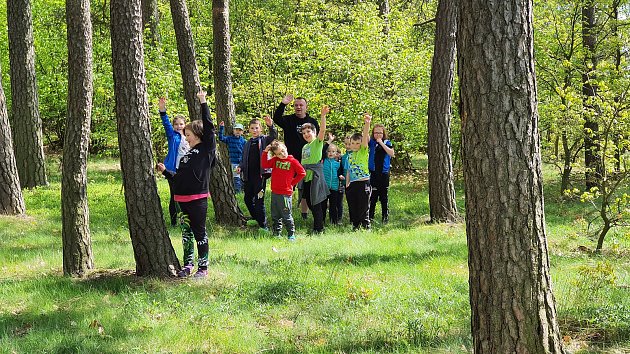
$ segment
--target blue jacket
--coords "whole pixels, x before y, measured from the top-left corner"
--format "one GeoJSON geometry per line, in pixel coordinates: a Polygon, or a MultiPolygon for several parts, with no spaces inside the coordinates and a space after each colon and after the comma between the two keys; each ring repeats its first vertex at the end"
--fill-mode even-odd
{"type": "Polygon", "coordinates": [[[343,175],[342,166],[340,162],[333,158],[325,158],[323,164],[323,171],[324,177],[326,184],[330,190],[338,191],[340,183],[339,182],[339,175],[343,175]]]}
{"type": "Polygon", "coordinates": [[[219,140],[227,144],[229,153],[230,163],[233,164],[240,164],[242,159],[243,151],[243,147],[247,140],[242,136],[238,137],[234,136],[224,136],[224,126],[220,126],[218,136],[219,140]]]}
{"type": "MultiPolygon", "coordinates": [[[[368,144],[369,148],[369,152],[368,167],[371,172],[389,173],[391,165],[391,158],[384,150],[376,141],[375,139],[370,139],[368,144]],[[382,160],[382,171],[377,171],[377,164],[380,168],[380,163],[382,160]]],[[[392,144],[390,140],[383,140],[384,144],[388,147],[392,148],[392,144]]]]}
{"type": "Polygon", "coordinates": [[[176,171],[177,158],[179,146],[181,142],[182,136],[180,133],[174,131],[173,127],[170,121],[169,117],[166,112],[160,112],[162,123],[164,127],[167,139],[168,147],[168,151],[164,161],[164,164],[167,170],[172,171],[176,171]]]}

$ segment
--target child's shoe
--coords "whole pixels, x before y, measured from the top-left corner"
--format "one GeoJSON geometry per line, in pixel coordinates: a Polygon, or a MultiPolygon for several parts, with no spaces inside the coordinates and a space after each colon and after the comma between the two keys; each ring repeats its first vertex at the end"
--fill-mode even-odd
{"type": "Polygon", "coordinates": [[[288,241],[291,242],[295,242],[296,240],[296,236],[294,235],[289,235],[288,237],[288,241]]]}
{"type": "Polygon", "coordinates": [[[195,278],[203,278],[207,277],[208,273],[209,272],[205,269],[198,269],[196,273],[192,276],[195,278]]]}
{"type": "Polygon", "coordinates": [[[190,276],[191,272],[192,274],[193,265],[186,265],[177,273],[177,277],[184,278],[190,276]]]}

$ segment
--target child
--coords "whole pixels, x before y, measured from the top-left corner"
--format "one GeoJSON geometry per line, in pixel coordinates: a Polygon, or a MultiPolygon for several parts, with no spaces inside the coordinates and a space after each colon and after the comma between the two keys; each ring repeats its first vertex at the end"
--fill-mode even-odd
{"type": "Polygon", "coordinates": [[[263,135],[260,119],[252,119],[249,124],[249,132],[251,137],[245,144],[243,148],[243,157],[236,172],[241,174],[241,178],[243,182],[244,198],[245,203],[252,218],[255,220],[262,231],[268,231],[264,201],[264,194],[266,186],[266,179],[270,173],[269,169],[265,171],[261,169],[261,157],[266,147],[278,136],[272,120],[268,115],[263,118],[270,130],[270,135],[263,135]]]}
{"type": "Polygon", "coordinates": [[[370,229],[369,210],[369,203],[371,190],[369,182],[370,175],[368,168],[369,151],[368,147],[369,131],[371,119],[370,115],[366,113],[364,116],[364,125],[362,134],[356,133],[351,136],[350,140],[348,157],[345,163],[346,177],[346,195],[351,222],[355,231],[362,227],[366,229],[370,229]]]}
{"type": "Polygon", "coordinates": [[[219,140],[227,144],[229,153],[230,162],[232,167],[234,187],[235,194],[241,192],[242,182],[240,176],[235,172],[242,159],[243,151],[243,147],[247,140],[242,136],[243,134],[244,128],[242,124],[235,124],[233,128],[233,136],[224,136],[224,123],[222,120],[219,124],[219,135],[218,133],[219,140]]]}
{"type": "MultiPolygon", "coordinates": [[[[163,126],[164,126],[168,144],[168,151],[164,161],[167,170],[176,171],[181,157],[188,151],[189,146],[183,133],[184,128],[186,124],[184,116],[176,115],[171,123],[166,112],[166,101],[165,97],[159,97],[159,111],[163,126]]],[[[173,187],[171,182],[169,180],[170,197],[169,206],[170,222],[173,227],[177,225],[178,206],[173,197],[173,187]]]]}
{"type": "Polygon", "coordinates": [[[295,227],[291,211],[292,207],[292,196],[293,188],[305,177],[306,173],[299,161],[292,156],[288,154],[286,146],[282,142],[275,140],[265,148],[265,152],[271,151],[274,156],[270,158],[267,153],[262,155],[262,168],[271,168],[271,188],[272,192],[271,201],[271,210],[273,226],[273,232],[275,236],[280,236],[284,220],[287,231],[289,241],[295,241],[295,227]]]}
{"type": "Polygon", "coordinates": [[[372,190],[370,201],[370,220],[373,220],[375,215],[375,208],[378,200],[380,199],[382,212],[382,223],[385,224],[388,222],[388,192],[390,179],[389,174],[391,163],[391,158],[395,156],[391,141],[387,139],[387,134],[384,125],[380,124],[376,124],[373,128],[371,138],[369,142],[369,160],[368,164],[370,172],[370,183],[372,190]]]}
{"type": "Polygon", "coordinates": [[[178,277],[188,277],[193,271],[194,249],[193,236],[196,241],[198,254],[198,269],[194,276],[199,277],[207,276],[209,246],[206,230],[206,221],[208,202],[208,187],[210,171],[215,162],[216,146],[214,128],[206,101],[206,92],[200,91],[197,96],[201,104],[202,119],[194,121],[185,126],[184,131],[187,140],[191,147],[189,151],[182,158],[176,171],[166,169],[165,164],[159,163],[157,168],[173,185],[175,202],[178,202],[187,223],[182,223],[182,239],[184,252],[183,261],[184,266],[178,273],[178,277]]]}
{"type": "Polygon", "coordinates": [[[340,191],[340,185],[344,184],[339,180],[345,180],[343,168],[340,161],[341,155],[339,149],[335,144],[329,143],[326,152],[326,157],[323,162],[323,167],[324,177],[330,193],[327,200],[324,201],[322,206],[324,217],[326,213],[327,204],[330,204],[329,212],[330,220],[333,225],[339,225],[341,221],[340,213],[339,209],[341,205],[342,195],[340,191]]]}
{"type": "Polygon", "coordinates": [[[322,202],[326,200],[329,192],[325,182],[323,174],[322,153],[326,129],[326,116],[330,110],[329,106],[324,105],[321,110],[321,115],[320,130],[318,135],[314,125],[310,123],[306,123],[302,125],[301,130],[302,135],[307,142],[302,149],[302,157],[301,162],[306,171],[306,175],[303,181],[303,197],[312,213],[314,221],[313,226],[314,233],[323,233],[324,229],[323,223],[324,217],[322,207],[322,202]]]}

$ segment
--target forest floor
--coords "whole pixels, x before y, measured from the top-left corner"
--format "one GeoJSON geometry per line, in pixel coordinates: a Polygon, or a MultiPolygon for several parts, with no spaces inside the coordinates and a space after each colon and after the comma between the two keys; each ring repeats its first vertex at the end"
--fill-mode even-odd
{"type": "MultiPolygon", "coordinates": [[[[62,276],[62,261],[59,162],[49,162],[50,186],[26,191],[27,217],[0,217],[0,353],[119,353],[123,352],[216,353],[349,353],[407,352],[412,353],[471,353],[470,318],[465,224],[429,225],[427,178],[420,173],[394,176],[390,194],[390,224],[381,225],[379,206],[373,231],[351,232],[345,209],[345,227],[328,227],[323,235],[307,235],[313,217],[303,222],[295,210],[299,238],[294,242],[259,233],[256,228],[233,229],[216,226],[213,209],[209,209],[210,265],[208,278],[198,280],[146,279],[133,276],[135,265],[128,229],[121,178],[117,160],[93,159],[89,166],[90,225],[96,269],[86,279],[73,279],[62,276]]],[[[596,242],[588,236],[589,206],[578,201],[561,200],[553,171],[546,171],[545,198],[547,230],[552,279],[561,330],[566,348],[572,353],[630,353],[630,229],[616,229],[607,237],[602,254],[592,253],[596,242]]],[[[168,228],[173,245],[179,257],[182,252],[180,230],[168,228]]],[[[168,185],[162,178],[157,181],[164,209],[168,201],[168,185]]],[[[465,210],[460,183],[457,190],[459,210],[465,210]]]]}

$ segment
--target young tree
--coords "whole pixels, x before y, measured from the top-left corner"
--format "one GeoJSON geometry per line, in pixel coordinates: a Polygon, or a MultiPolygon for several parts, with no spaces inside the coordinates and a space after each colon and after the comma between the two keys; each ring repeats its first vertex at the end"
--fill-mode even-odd
{"type": "Polygon", "coordinates": [[[155,45],[159,42],[160,38],[158,29],[159,19],[159,13],[157,4],[157,0],[142,0],[142,14],[143,28],[151,45],[155,45]]]}
{"type": "Polygon", "coordinates": [[[453,0],[440,0],[438,4],[434,51],[432,66],[428,108],[428,164],[430,213],[432,222],[455,222],[457,218],[452,160],[450,127],[451,117],[451,102],[453,85],[456,41],[457,19],[457,3],[453,0]]]}
{"type": "Polygon", "coordinates": [[[499,2],[489,2],[482,0],[461,0],[459,10],[458,57],[461,92],[461,108],[464,173],[466,194],[466,217],[469,258],[469,280],[473,345],[475,353],[563,353],[550,277],[545,227],[543,193],[533,52],[532,0],[510,0],[499,2]]]}
{"type": "MultiPolygon", "coordinates": [[[[230,32],[229,27],[229,0],[213,0],[213,74],[215,90],[215,103],[218,117],[226,122],[226,128],[229,133],[235,121],[235,110],[232,89],[230,32]]],[[[217,220],[222,220],[223,224],[239,226],[244,224],[245,219],[239,207],[233,192],[233,177],[226,144],[219,144],[220,148],[218,156],[219,160],[212,172],[210,184],[212,190],[221,192],[212,194],[214,205],[222,207],[215,208],[215,215],[217,220]]]]}
{"type": "Polygon", "coordinates": [[[118,138],[129,228],[136,264],[136,274],[142,276],[154,275],[159,276],[174,275],[179,268],[179,263],[167,233],[156,185],[148,112],[148,102],[144,65],[140,0],[112,0],[110,5],[112,56],[116,113],[118,130],[118,138]]]}
{"type": "Polygon", "coordinates": [[[11,123],[12,123],[15,155],[20,181],[23,188],[30,188],[38,186],[47,185],[42,135],[42,123],[40,118],[35,69],[35,57],[33,33],[31,4],[30,0],[7,1],[7,14],[12,106],[11,123]]]}
{"type": "Polygon", "coordinates": [[[63,152],[61,197],[62,207],[63,270],[65,275],[82,276],[89,270],[93,268],[93,261],[89,223],[89,213],[87,195],[87,164],[91,119],[93,85],[92,76],[92,32],[89,0],[66,0],[66,14],[68,57],[68,80],[67,117],[63,152]]]}
{"type": "MultiPolygon", "coordinates": [[[[9,215],[23,214],[25,211],[25,206],[21,189],[20,190],[19,178],[13,148],[11,133],[6,105],[6,100],[1,80],[0,81],[0,175],[0,214],[9,215]]],[[[2,76],[0,70],[0,78],[2,76]]]]}

